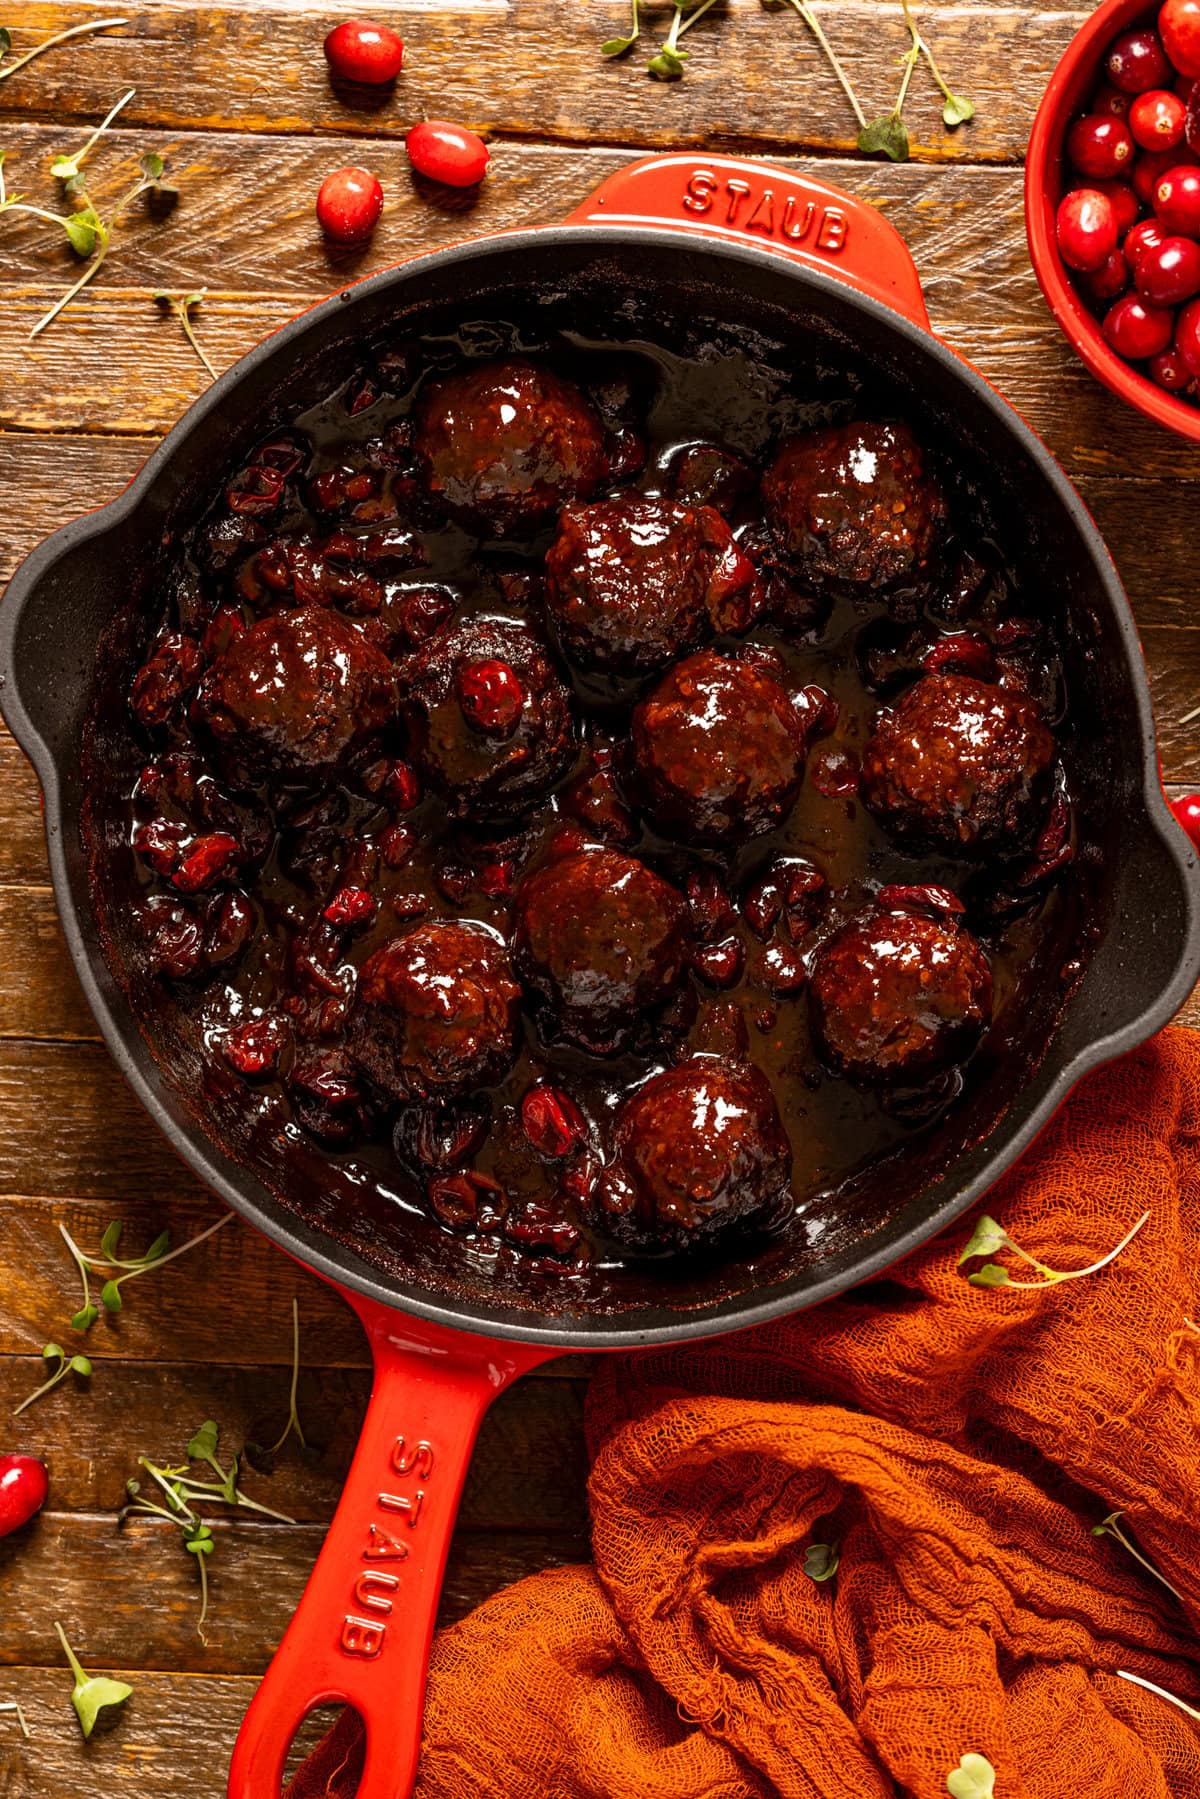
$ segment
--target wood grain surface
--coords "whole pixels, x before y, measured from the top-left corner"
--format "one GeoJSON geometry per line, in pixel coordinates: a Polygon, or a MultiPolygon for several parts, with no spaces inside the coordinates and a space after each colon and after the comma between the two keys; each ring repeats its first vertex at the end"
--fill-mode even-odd
{"type": "MultiPolygon", "coordinates": [[[[640,153],[689,146],[749,152],[811,169],[881,207],[912,246],[935,329],[1014,401],[1077,482],[1123,572],[1144,642],[1171,791],[1199,785],[1200,625],[1200,453],[1120,407],[1076,362],[1043,303],[1025,253],[1021,159],[1038,97],[1085,9],[936,0],[920,9],[944,67],[979,107],[970,127],[946,132],[932,85],[918,76],[908,111],[914,162],[895,167],[855,156],[851,114],[792,8],[722,0],[689,36],[689,74],[675,86],[648,81],[639,54],[605,65],[597,45],[625,26],[625,0],[388,0],[369,9],[406,38],[406,72],[393,93],[340,91],[329,82],[319,41],[352,0],[246,0],[220,7],[169,0],[124,9],[22,0],[3,14],[17,51],[84,20],[125,11],[128,25],[49,54],[0,84],[0,139],[9,191],[52,206],[51,154],[78,145],[123,90],[137,93],[91,165],[98,200],[122,191],[143,148],[167,155],[181,200],[167,221],[134,208],[98,281],[32,346],[27,331],[79,269],[57,231],[35,219],[0,218],[0,581],[56,525],[115,496],[209,378],[154,292],[207,290],[195,326],[218,371],[311,301],[399,258],[474,234],[564,218],[603,178],[640,153]],[[491,138],[493,170],[478,195],[449,202],[410,175],[400,139],[419,116],[463,117],[491,138]],[[322,176],[344,161],[375,168],[388,191],[384,220],[366,252],[330,251],[314,228],[312,200],[322,176]]],[[[338,1495],[368,1391],[367,1350],[356,1320],[328,1290],[235,1220],[177,1268],[138,1279],[122,1316],[95,1326],[91,1383],[72,1381],[0,1431],[0,1445],[47,1453],[54,1471],[49,1508],[35,1526],[0,1545],[0,1700],[20,1699],[34,1736],[0,1712],[0,1799],[76,1799],[85,1789],[164,1799],[220,1799],[230,1747],[255,1683],[299,1594],[338,1495]],[[220,1525],[207,1644],[198,1636],[196,1571],[169,1526],[116,1519],[139,1455],[170,1461],[205,1417],[220,1419],[227,1444],[275,1438],[286,1416],[293,1297],[304,1322],[300,1404],[313,1449],[287,1445],[269,1473],[247,1472],[250,1491],[297,1522],[220,1525]],[[60,1618],[88,1663],[129,1676],[137,1692],[117,1727],[81,1743],[52,1623],[60,1618]]],[[[8,735],[0,734],[0,1418],[42,1379],[41,1344],[66,1335],[77,1289],[59,1225],[88,1245],[118,1216],[136,1247],[168,1225],[177,1243],[211,1225],[220,1211],[151,1127],[107,1057],[68,959],[50,893],[36,782],[8,735]]],[[[582,1395],[589,1364],[578,1358],[550,1365],[503,1396],[484,1427],[465,1498],[443,1607],[450,1619],[521,1574],[587,1554],[582,1395]]],[[[889,106],[906,37],[897,5],[824,0],[822,19],[872,112],[889,106]]],[[[662,28],[670,8],[651,0],[649,25],[662,28]]]]}

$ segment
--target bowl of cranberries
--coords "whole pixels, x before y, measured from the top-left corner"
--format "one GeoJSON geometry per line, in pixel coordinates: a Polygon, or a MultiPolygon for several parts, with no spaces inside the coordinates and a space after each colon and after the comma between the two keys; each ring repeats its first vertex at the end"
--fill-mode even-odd
{"type": "Polygon", "coordinates": [[[1119,397],[1167,428],[1200,443],[1200,0],[1170,0],[1148,9],[1142,0],[1105,0],[1072,42],[1047,88],[1031,134],[1026,170],[1026,218],[1031,257],[1040,285],[1063,331],[1094,375],[1119,397]]]}

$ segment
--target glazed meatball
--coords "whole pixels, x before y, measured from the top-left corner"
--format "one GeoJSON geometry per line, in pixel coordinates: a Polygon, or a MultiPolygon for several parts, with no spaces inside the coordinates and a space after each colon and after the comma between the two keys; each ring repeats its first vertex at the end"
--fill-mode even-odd
{"type": "Polygon", "coordinates": [[[659,831],[685,842],[724,843],[753,837],[776,828],[788,814],[802,783],[807,742],[806,724],[778,677],[758,660],[729,658],[704,650],[679,663],[635,709],[632,728],[635,760],[643,803],[659,831]]]}
{"type": "Polygon", "coordinates": [[[1055,741],[1029,697],[961,674],[936,674],[923,677],[906,690],[894,708],[880,713],[862,759],[862,791],[868,808],[901,841],[970,853],[1023,848],[1038,820],[1055,754],[1055,741]]]}
{"type": "Polygon", "coordinates": [[[566,655],[581,668],[631,676],[660,670],[719,630],[743,630],[752,623],[761,597],[753,565],[742,555],[722,517],[711,508],[685,506],[633,494],[583,507],[565,509],[559,534],[548,555],[546,604],[566,655]]]}
{"type": "Polygon", "coordinates": [[[952,920],[931,917],[922,912],[875,907],[851,920],[821,946],[814,961],[809,989],[811,1019],[819,1048],[830,1069],[862,1085],[917,1084],[968,1057],[991,1018],[993,986],[988,960],[972,935],[952,920]]]}
{"type": "Polygon", "coordinates": [[[521,994],[505,947],[481,925],[437,919],[387,941],[367,959],[360,971],[348,1042],[354,1061],[377,1089],[392,1100],[446,1100],[501,1079],[514,1060],[521,994]]]}
{"type": "Polygon", "coordinates": [[[722,1232],[739,1223],[770,1223],[781,1215],[789,1197],[792,1153],[770,1085],[753,1063],[700,1054],[678,1066],[656,1074],[622,1103],[616,1118],[612,1158],[598,1187],[596,1201],[600,1227],[627,1249],[636,1252],[680,1251],[709,1243],[722,1232]]]}
{"type": "Polygon", "coordinates": [[[684,972],[686,903],[680,893],[637,859],[609,847],[570,850],[537,868],[522,881],[516,900],[514,947],[518,970],[550,1030],[597,1054],[616,1053],[626,1046],[645,1015],[658,1011],[674,996],[684,972]]]}
{"type": "Polygon", "coordinates": [[[463,369],[425,386],[416,407],[414,443],[433,495],[465,522],[502,535],[527,536],[539,529],[564,503],[590,497],[610,473],[603,422],[581,391],[549,370],[522,359],[512,358],[463,369]]]}
{"type": "Polygon", "coordinates": [[[928,578],[948,512],[940,485],[925,468],[921,449],[906,426],[857,422],[806,433],[784,442],[764,476],[762,490],[769,526],[796,575],[817,592],[842,591],[863,596],[874,590],[919,584],[928,578]]]}
{"type": "Polygon", "coordinates": [[[352,753],[371,744],[395,716],[396,682],[391,661],[355,625],[330,608],[307,606],[261,619],[233,639],[204,676],[192,708],[192,719],[206,729],[233,761],[261,774],[299,780],[328,775],[342,768],[352,753]]]}
{"type": "Polygon", "coordinates": [[[569,694],[535,635],[525,626],[499,619],[472,617],[438,634],[405,667],[401,692],[413,753],[429,781],[445,795],[456,814],[510,814],[544,796],[575,760],[576,744],[569,694]]]}

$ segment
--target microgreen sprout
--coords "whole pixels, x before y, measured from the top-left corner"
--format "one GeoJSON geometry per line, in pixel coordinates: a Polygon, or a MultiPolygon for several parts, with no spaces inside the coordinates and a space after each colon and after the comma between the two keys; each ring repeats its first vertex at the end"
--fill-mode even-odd
{"type": "Polygon", "coordinates": [[[1099,1524],[1091,1528],[1091,1535],[1095,1537],[1113,1536],[1123,1547],[1147,1572],[1170,1592],[1181,1604],[1185,1603],[1182,1595],[1137,1548],[1120,1525],[1120,1520],[1126,1515],[1120,1510],[1111,1513],[1099,1524]]]}
{"type": "Polygon", "coordinates": [[[71,1372],[85,1379],[90,1378],[94,1366],[86,1356],[79,1354],[68,1355],[61,1345],[50,1341],[43,1346],[42,1355],[46,1362],[55,1362],[57,1365],[49,1379],[32,1393],[14,1409],[14,1416],[20,1414],[59,1385],[71,1372]]]}
{"type": "Polygon", "coordinates": [[[630,33],[626,36],[612,38],[601,45],[601,55],[611,58],[623,55],[636,43],[640,34],[639,9],[639,0],[631,0],[632,14],[630,33]]]}
{"type": "Polygon", "coordinates": [[[124,1303],[120,1289],[129,1281],[157,1268],[161,1268],[197,1247],[232,1221],[233,1213],[224,1213],[214,1224],[172,1251],[169,1231],[161,1232],[142,1255],[122,1258],[118,1253],[123,1229],[121,1221],[111,1221],[102,1235],[99,1251],[94,1253],[80,1249],[65,1226],[60,1223],[59,1230],[79,1272],[84,1303],[71,1319],[72,1328],[86,1332],[100,1315],[92,1299],[90,1276],[104,1277],[100,1292],[101,1305],[111,1314],[122,1312],[124,1303]]]}
{"type": "Polygon", "coordinates": [[[56,1622],[55,1626],[75,1679],[72,1701],[85,1739],[90,1738],[100,1713],[107,1708],[123,1705],[132,1695],[133,1689],[125,1683],[104,1676],[89,1676],[83,1668],[71,1647],[61,1624],[56,1622]]]}
{"type": "Polygon", "coordinates": [[[174,295],[160,290],[153,295],[155,301],[169,309],[178,320],[186,337],[202,364],[213,379],[217,379],[217,373],[196,336],[190,318],[190,310],[203,302],[206,289],[187,295],[174,295]]]}
{"type": "Polygon", "coordinates": [[[840,1555],[837,1546],[823,1543],[812,1543],[806,1551],[803,1564],[805,1573],[815,1582],[819,1584],[831,1580],[836,1573],[840,1564],[840,1555]]]}
{"type": "Polygon", "coordinates": [[[675,0],[674,13],[667,38],[647,64],[647,72],[658,80],[675,80],[683,76],[689,52],[678,48],[679,39],[715,4],[715,0],[675,0]]]}
{"type": "Polygon", "coordinates": [[[909,0],[901,0],[905,17],[912,39],[912,50],[919,55],[924,55],[930,71],[943,97],[943,121],[947,127],[953,129],[975,117],[975,107],[969,97],[955,95],[944,80],[931,49],[918,30],[910,8],[909,0]]]}
{"type": "Polygon", "coordinates": [[[287,1442],[290,1436],[294,1433],[302,1450],[307,1450],[308,1446],[298,1413],[297,1399],[299,1375],[300,1331],[298,1300],[293,1296],[292,1308],[293,1314],[293,1353],[289,1400],[289,1415],[281,1436],[266,1452],[270,1456],[277,1454],[287,1442]]]}
{"type": "Polygon", "coordinates": [[[1195,1721],[1200,1722],[1200,1711],[1167,1690],[1135,1674],[1122,1670],[1117,1670],[1118,1677],[1153,1693],[1179,1709],[1195,1721]]]}
{"type": "Polygon", "coordinates": [[[252,1512],[282,1523],[295,1523],[293,1518],[251,1499],[239,1486],[240,1456],[235,1456],[227,1469],[218,1458],[219,1428],[214,1420],[204,1422],[186,1447],[187,1462],[161,1467],[143,1455],[137,1461],[159,1490],[165,1503],[148,1496],[137,1479],[126,1481],[128,1502],[120,1515],[121,1521],[134,1514],[160,1517],[179,1527],[184,1550],[195,1556],[201,1584],[201,1603],[197,1629],[203,1640],[209,1597],[207,1563],[215,1548],[211,1527],[194,1508],[201,1504],[252,1512]],[[215,1481],[197,1478],[192,1469],[195,1463],[204,1463],[218,1476],[215,1481]]]}
{"type": "Polygon", "coordinates": [[[806,0],[788,0],[813,35],[829,63],[850,104],[861,132],[867,128],[867,118],[850,80],[831,45],[816,14],[806,0]]]}
{"type": "Polygon", "coordinates": [[[974,1285],[987,1288],[1006,1286],[1015,1288],[1036,1289],[1053,1286],[1065,1281],[1083,1278],[1098,1272],[1115,1260],[1141,1230],[1151,1215],[1147,1209],[1115,1247],[1103,1257],[1084,1268],[1066,1271],[1053,1269],[1029,1254],[1016,1243],[996,1220],[985,1214],[980,1217],[969,1241],[959,1258],[959,1266],[970,1260],[992,1256],[1002,1250],[1008,1250],[1037,1272],[1038,1279],[1030,1281],[1014,1281],[1005,1267],[992,1261],[969,1274],[968,1279],[974,1285]]]}
{"type": "MultiPolygon", "coordinates": [[[[6,80],[33,60],[56,46],[79,37],[126,25],[130,21],[122,17],[89,21],[66,30],[45,40],[20,56],[8,66],[0,69],[0,81],[6,80]]],[[[0,28],[0,63],[7,56],[11,48],[11,37],[6,28],[0,28]]]]}
{"type": "Polygon", "coordinates": [[[23,1709],[18,1702],[9,1702],[0,1702],[0,1714],[15,1714],[20,1728],[24,1737],[28,1740],[32,1735],[23,1709]]]}
{"type": "Polygon", "coordinates": [[[947,1790],[952,1799],[993,1799],[995,1792],[995,1771],[991,1763],[981,1754],[970,1752],[961,1757],[959,1766],[948,1774],[946,1782],[947,1790]]]}
{"type": "Polygon", "coordinates": [[[131,89],[118,99],[104,119],[88,139],[80,150],[71,155],[58,156],[52,164],[50,172],[53,177],[64,182],[68,192],[76,191],[73,185],[79,182],[81,167],[86,157],[117,116],[134,97],[136,90],[131,89]]]}
{"type": "Polygon", "coordinates": [[[908,161],[910,156],[909,136],[902,114],[913,71],[920,55],[919,40],[916,40],[900,60],[902,72],[899,91],[891,113],[869,122],[860,130],[857,142],[859,149],[866,153],[882,153],[894,161],[908,161]]]}

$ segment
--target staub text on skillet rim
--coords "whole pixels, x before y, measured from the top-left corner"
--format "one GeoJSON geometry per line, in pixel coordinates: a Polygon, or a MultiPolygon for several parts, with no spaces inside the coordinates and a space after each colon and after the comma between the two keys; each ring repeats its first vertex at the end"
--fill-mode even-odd
{"type": "Polygon", "coordinates": [[[1147,681],[1132,619],[1112,563],[1082,503],[1039,441],[971,367],[930,336],[911,260],[891,226],[863,203],[787,171],[720,159],[668,157],[622,170],[564,227],[512,233],[432,253],[368,279],[289,324],[223,376],[166,439],[124,495],[96,515],[60,530],[21,566],[0,616],[0,697],[7,720],[34,765],[43,789],[53,882],[71,954],[108,1045],[143,1103],[198,1176],[281,1246],[348,1293],[372,1336],[377,1362],[376,1394],[359,1454],[310,1592],[262,1689],[235,1761],[230,1791],[242,1799],[269,1799],[298,1718],[323,1699],[346,1699],[367,1716],[371,1745],[362,1799],[393,1799],[410,1789],[426,1650],[454,1509],[479,1415],[511,1377],[550,1354],[698,1337],[769,1319],[870,1278],[960,1214],[1019,1156],[1083,1073],[1142,1041],[1176,1012],[1200,972],[1200,892],[1195,858],[1162,798],[1147,681]],[[601,258],[618,266],[623,256],[642,269],[689,267],[745,297],[747,313],[768,289],[801,309],[807,304],[912,361],[924,384],[970,412],[981,439],[999,446],[1088,579],[1094,632],[1114,716],[1114,864],[1102,937],[1040,1068],[989,1136],[925,1205],[805,1278],[738,1294],[703,1311],[646,1308],[631,1317],[542,1316],[395,1283],[289,1212],[214,1143],[172,1097],[103,961],[89,917],[79,848],[73,729],[93,677],[98,634],[79,640],[96,558],[129,542],[200,445],[217,440],[223,409],[251,408],[308,343],[381,326],[391,297],[423,280],[457,281],[475,309],[500,271],[526,267],[531,281],[601,258]]]}

